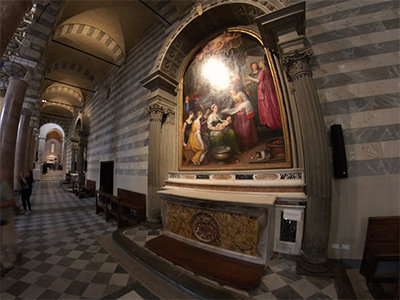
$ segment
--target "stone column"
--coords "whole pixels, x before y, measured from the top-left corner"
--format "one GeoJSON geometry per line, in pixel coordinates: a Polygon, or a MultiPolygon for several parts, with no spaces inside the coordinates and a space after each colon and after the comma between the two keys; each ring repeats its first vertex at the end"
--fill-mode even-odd
{"type": "Polygon", "coordinates": [[[157,193],[160,189],[160,160],[161,138],[161,123],[164,113],[164,107],[156,103],[150,105],[146,112],[150,114],[150,136],[148,166],[148,191],[147,198],[148,220],[147,218],[148,223],[159,224],[161,223],[161,202],[159,194],[157,193]]]}
{"type": "Polygon", "coordinates": [[[62,164],[62,169],[65,170],[66,170],[65,161],[65,152],[66,144],[64,138],[62,141],[62,144],[61,148],[62,146],[61,150],[62,148],[61,156],[61,160],[62,161],[58,162],[62,164]]]}
{"type": "Polygon", "coordinates": [[[75,173],[77,171],[75,167],[75,163],[77,158],[78,148],[78,141],[74,140],[71,140],[72,145],[71,146],[71,173],[75,173]]]}
{"type": "Polygon", "coordinates": [[[77,167],[78,171],[79,187],[79,191],[81,187],[83,184],[84,186],[84,177],[83,173],[84,165],[83,167],[84,161],[84,149],[87,144],[87,135],[80,133],[79,135],[80,139],[78,144],[78,148],[77,167]]]}
{"type": "Polygon", "coordinates": [[[15,156],[14,177],[14,189],[17,190],[19,189],[20,173],[26,171],[25,160],[27,155],[26,151],[27,147],[28,135],[30,120],[31,118],[30,105],[25,102],[23,106],[19,122],[17,137],[16,146],[15,156]]]}
{"type": "Polygon", "coordinates": [[[0,51],[2,57],[12,37],[25,14],[32,6],[32,0],[24,0],[12,1],[0,1],[0,51]]]}
{"type": "Polygon", "coordinates": [[[294,94],[300,118],[300,130],[304,144],[304,157],[305,165],[304,169],[307,199],[306,219],[303,238],[302,251],[297,261],[298,272],[324,273],[329,270],[331,265],[327,255],[331,218],[331,165],[329,151],[328,135],[325,128],[325,125],[317,93],[313,83],[312,74],[309,64],[309,59],[312,54],[311,46],[283,55],[283,62],[289,80],[293,82],[294,88],[294,94]]]}
{"type": "Polygon", "coordinates": [[[178,156],[176,150],[177,144],[176,123],[175,112],[171,109],[165,109],[164,116],[165,122],[162,123],[161,128],[161,143],[162,147],[160,153],[160,159],[163,163],[159,164],[160,168],[159,187],[160,190],[165,184],[165,182],[168,178],[168,171],[175,170],[178,163],[178,156]]]}
{"type": "Polygon", "coordinates": [[[22,79],[12,78],[11,77],[7,90],[0,119],[0,139],[1,143],[0,152],[0,180],[7,182],[14,190],[14,178],[15,149],[19,122],[20,117],[25,95],[28,87],[28,82],[22,79]]]}
{"type": "Polygon", "coordinates": [[[30,123],[30,125],[28,128],[27,140],[26,149],[25,154],[26,152],[25,159],[25,169],[30,170],[34,169],[33,168],[32,160],[33,144],[33,129],[30,123]]]}

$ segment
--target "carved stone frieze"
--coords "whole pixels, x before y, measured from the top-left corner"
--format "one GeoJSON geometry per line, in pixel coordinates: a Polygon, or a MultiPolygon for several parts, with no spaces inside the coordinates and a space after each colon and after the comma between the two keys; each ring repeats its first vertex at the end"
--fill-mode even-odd
{"type": "Polygon", "coordinates": [[[231,175],[227,174],[215,174],[217,175],[213,175],[212,178],[212,179],[217,180],[231,180],[235,178],[231,175]]]}
{"type": "Polygon", "coordinates": [[[206,243],[214,247],[235,252],[241,254],[256,256],[258,248],[259,222],[259,218],[264,217],[256,214],[252,215],[212,210],[199,210],[198,208],[168,203],[166,207],[166,217],[168,221],[166,230],[187,239],[206,243]]]}

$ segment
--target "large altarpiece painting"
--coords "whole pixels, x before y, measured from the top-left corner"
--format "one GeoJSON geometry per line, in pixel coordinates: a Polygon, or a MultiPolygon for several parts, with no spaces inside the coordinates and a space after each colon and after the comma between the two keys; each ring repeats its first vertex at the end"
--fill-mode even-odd
{"type": "Polygon", "coordinates": [[[257,35],[246,30],[235,29],[227,31],[200,46],[186,68],[182,79],[179,132],[179,170],[221,170],[285,168],[291,167],[289,136],[287,121],[282,92],[276,66],[270,52],[263,47],[261,40],[257,35]]]}

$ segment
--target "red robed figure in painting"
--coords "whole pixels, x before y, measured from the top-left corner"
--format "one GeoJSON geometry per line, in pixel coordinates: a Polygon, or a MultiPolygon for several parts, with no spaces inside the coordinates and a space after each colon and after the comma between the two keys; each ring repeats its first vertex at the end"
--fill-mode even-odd
{"type": "Polygon", "coordinates": [[[272,75],[266,60],[262,60],[260,63],[260,69],[257,79],[259,82],[257,89],[258,106],[259,110],[260,123],[274,129],[282,128],[281,116],[275,87],[273,81],[272,75]]]}

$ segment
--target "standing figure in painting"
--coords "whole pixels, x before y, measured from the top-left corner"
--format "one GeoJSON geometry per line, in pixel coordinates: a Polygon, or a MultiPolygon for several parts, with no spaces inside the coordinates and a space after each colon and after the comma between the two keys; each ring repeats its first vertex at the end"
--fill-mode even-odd
{"type": "Polygon", "coordinates": [[[187,143],[189,139],[189,137],[191,130],[193,121],[194,113],[193,111],[190,111],[188,117],[184,123],[182,129],[182,138],[183,146],[186,147],[187,147],[187,143]]]}
{"type": "Polygon", "coordinates": [[[260,125],[259,118],[258,103],[257,92],[258,82],[257,78],[260,70],[258,65],[255,61],[250,64],[251,71],[248,75],[249,80],[246,83],[246,92],[248,96],[249,100],[252,104],[255,114],[255,121],[256,125],[260,125]],[[256,79],[255,81],[253,80],[256,79]]]}
{"type": "Polygon", "coordinates": [[[255,82],[258,82],[257,91],[258,105],[260,122],[262,125],[266,125],[272,129],[282,128],[281,115],[276,91],[271,72],[268,66],[268,62],[266,60],[262,60],[259,65],[261,69],[256,79],[248,77],[255,82]]]}
{"type": "Polygon", "coordinates": [[[187,147],[191,149],[195,154],[193,158],[192,157],[192,162],[196,165],[200,165],[201,163],[200,157],[202,153],[205,149],[205,145],[203,142],[201,134],[201,120],[203,116],[203,115],[202,111],[198,111],[196,115],[197,117],[193,122],[191,129],[191,133],[190,133],[188,142],[187,143],[187,147]]]}
{"type": "Polygon", "coordinates": [[[238,137],[239,141],[239,145],[242,150],[247,150],[253,147],[258,144],[258,136],[256,127],[253,119],[255,115],[251,102],[249,101],[246,93],[238,90],[232,85],[231,96],[231,100],[234,104],[234,108],[229,109],[225,109],[221,112],[233,115],[234,113],[234,129],[238,137]]]}
{"type": "Polygon", "coordinates": [[[183,110],[184,112],[188,112],[192,110],[192,105],[191,100],[189,96],[186,96],[184,102],[183,106],[183,110]]]}
{"type": "Polygon", "coordinates": [[[226,125],[223,125],[222,116],[218,111],[218,107],[215,103],[211,106],[212,112],[208,118],[207,123],[208,128],[210,131],[210,139],[212,147],[221,146],[229,146],[234,154],[241,154],[240,150],[237,136],[234,130],[231,128],[225,132],[224,131],[226,125]]]}
{"type": "Polygon", "coordinates": [[[210,116],[211,110],[208,106],[205,110],[205,111],[201,120],[201,132],[202,140],[205,145],[205,147],[207,150],[210,145],[210,141],[209,132],[207,125],[207,121],[209,116],[210,116]]]}

